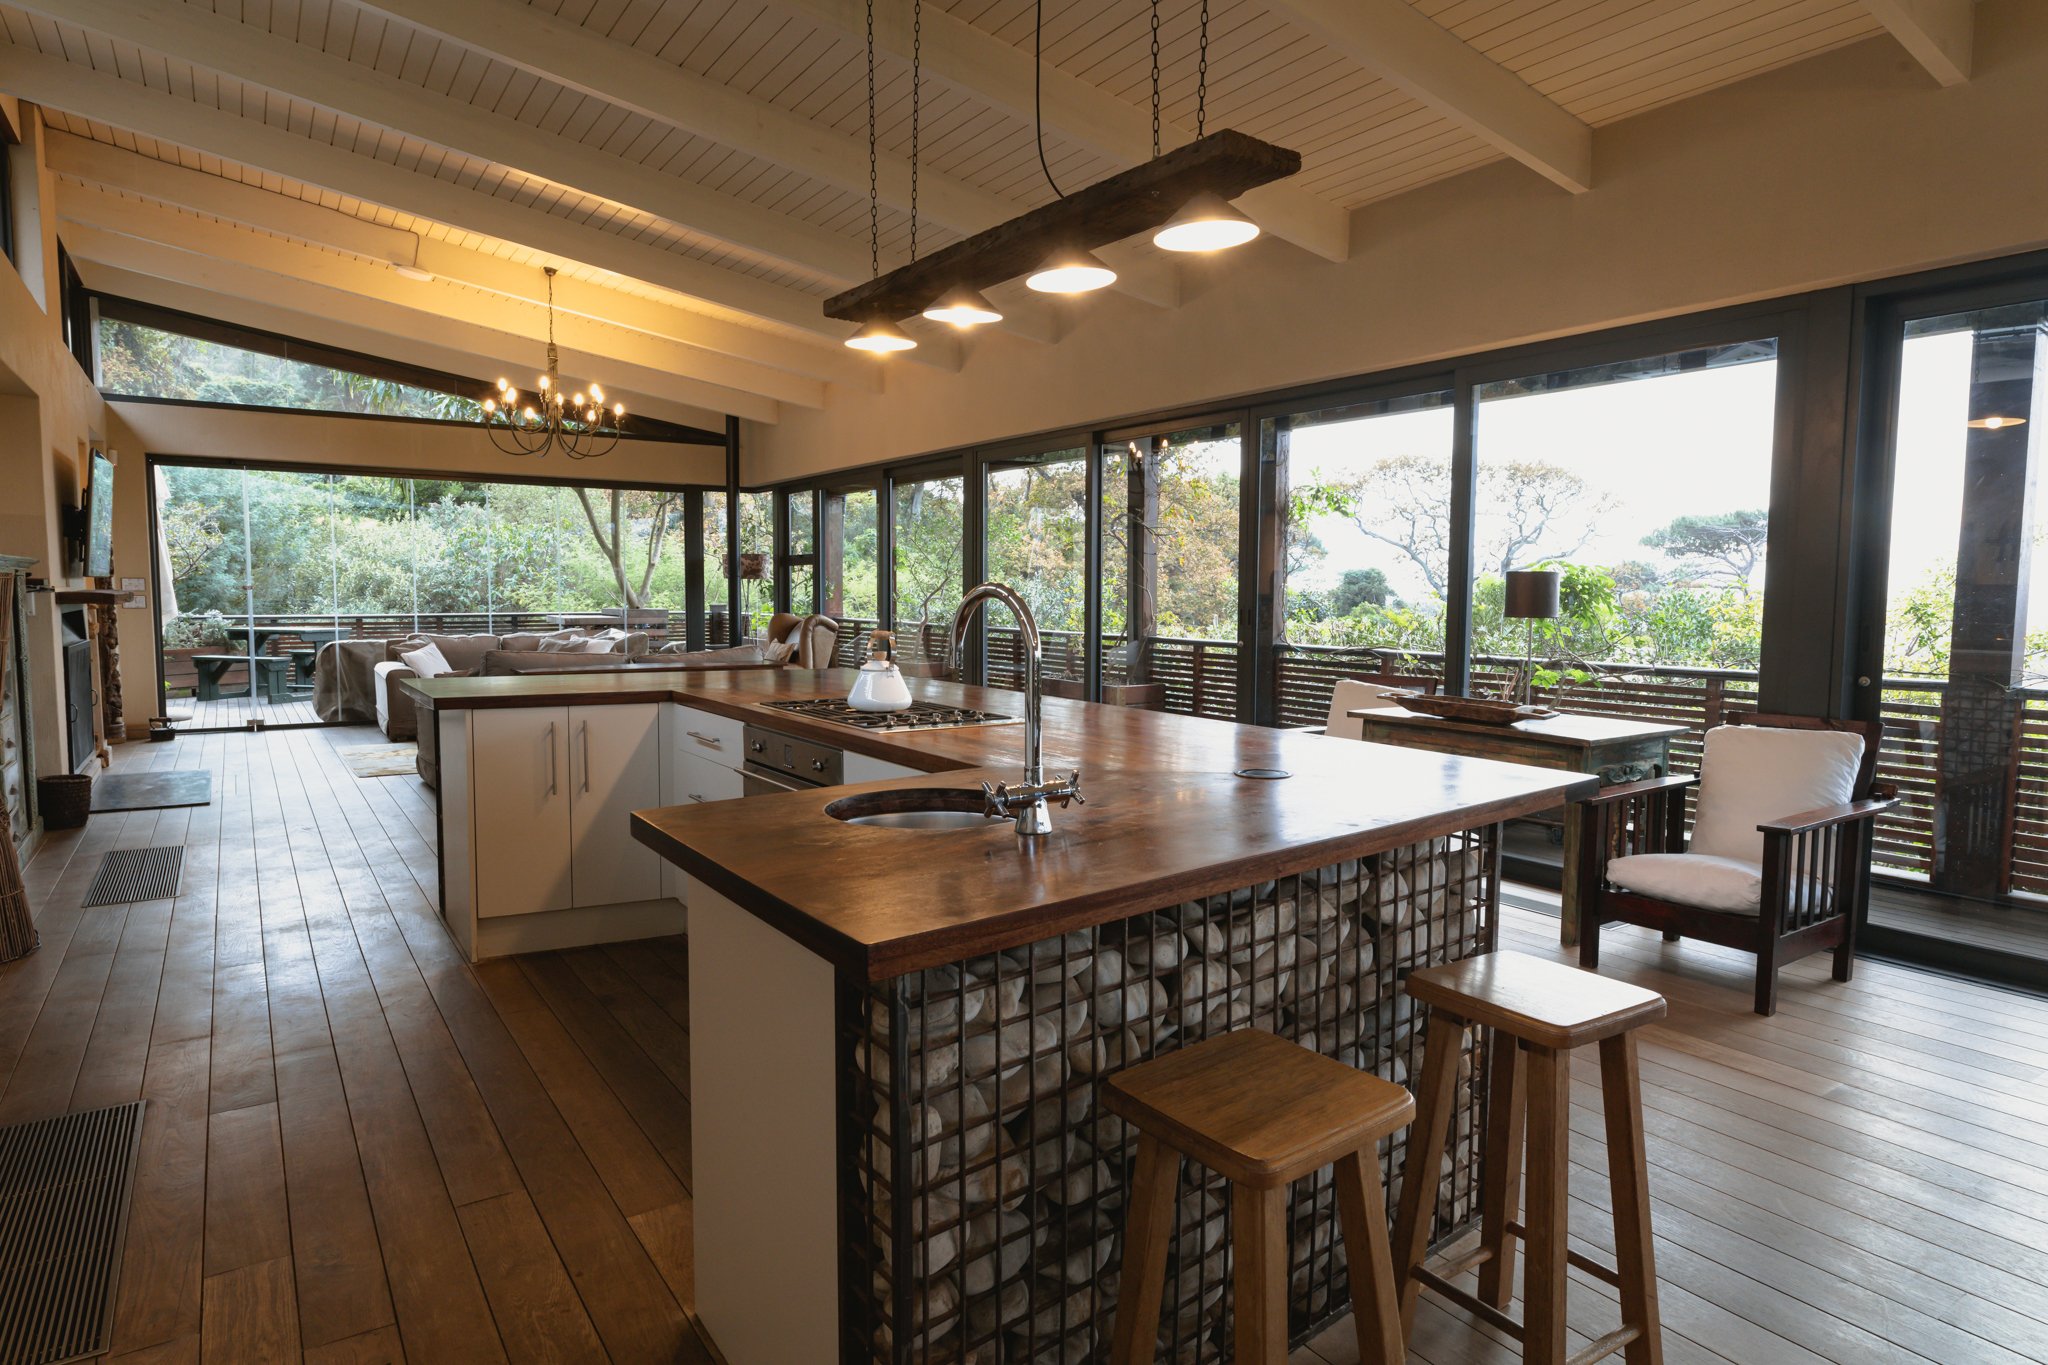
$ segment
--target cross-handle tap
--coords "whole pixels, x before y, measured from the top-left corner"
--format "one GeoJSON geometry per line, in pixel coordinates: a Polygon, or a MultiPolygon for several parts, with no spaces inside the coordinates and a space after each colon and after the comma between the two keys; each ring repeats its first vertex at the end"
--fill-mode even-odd
{"type": "Polygon", "coordinates": [[[1042,652],[1040,634],[1033,613],[1022,597],[1007,585],[991,582],[975,586],[964,595],[952,627],[953,666],[958,670],[968,628],[984,601],[996,600],[1010,607],[1017,619],[1025,656],[1025,770],[1022,784],[983,784],[990,813],[1014,817],[1019,836],[1043,836],[1051,831],[1050,802],[1057,801],[1063,806],[1080,799],[1077,773],[1047,783],[1042,766],[1042,652]]]}

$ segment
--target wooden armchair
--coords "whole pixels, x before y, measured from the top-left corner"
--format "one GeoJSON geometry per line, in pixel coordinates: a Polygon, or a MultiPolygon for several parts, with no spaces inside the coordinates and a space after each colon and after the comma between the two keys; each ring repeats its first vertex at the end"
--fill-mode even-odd
{"type": "Polygon", "coordinates": [[[1755,1011],[1774,1014],[1778,966],[1818,952],[1833,950],[1833,979],[1848,982],[1853,971],[1855,926],[1867,903],[1874,818],[1896,804],[1895,791],[1874,781],[1882,727],[1878,722],[1832,721],[1790,716],[1755,715],[1709,732],[1699,775],[1676,775],[1608,788],[1582,805],[1580,965],[1597,970],[1601,926],[1618,921],[1662,930],[1667,942],[1688,936],[1756,953],[1755,1011]],[[1689,846],[1685,829],[1687,790],[1700,789],[1694,830],[1689,846]]]}

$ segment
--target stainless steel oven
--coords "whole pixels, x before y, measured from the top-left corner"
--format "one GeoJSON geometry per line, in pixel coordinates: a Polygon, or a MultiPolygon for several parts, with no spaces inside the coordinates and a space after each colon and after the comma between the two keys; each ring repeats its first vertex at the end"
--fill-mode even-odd
{"type": "Polygon", "coordinates": [[[742,771],[745,796],[839,785],[843,782],[843,752],[832,746],[751,724],[744,727],[745,762],[742,771]]]}

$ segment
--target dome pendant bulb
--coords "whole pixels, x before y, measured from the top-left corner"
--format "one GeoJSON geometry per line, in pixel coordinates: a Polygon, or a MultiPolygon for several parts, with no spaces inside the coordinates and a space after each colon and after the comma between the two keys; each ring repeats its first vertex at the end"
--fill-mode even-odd
{"type": "Polygon", "coordinates": [[[1257,224],[1218,195],[1205,191],[1193,196],[1153,237],[1154,244],[1164,250],[1188,253],[1212,252],[1244,244],[1259,236],[1261,231],[1257,224]]]}
{"type": "Polygon", "coordinates": [[[1092,253],[1078,248],[1070,248],[1054,251],[1040,267],[1026,279],[1027,286],[1037,292],[1056,294],[1079,294],[1103,288],[1115,282],[1117,277],[1114,271],[1092,253]]]}
{"type": "Polygon", "coordinates": [[[1002,321],[1003,316],[980,291],[961,285],[948,290],[936,300],[924,308],[922,314],[925,318],[963,328],[1002,321]]]}
{"type": "Polygon", "coordinates": [[[866,323],[852,336],[846,339],[845,344],[850,348],[878,353],[898,352],[915,348],[917,343],[894,322],[886,319],[874,319],[866,323]]]}

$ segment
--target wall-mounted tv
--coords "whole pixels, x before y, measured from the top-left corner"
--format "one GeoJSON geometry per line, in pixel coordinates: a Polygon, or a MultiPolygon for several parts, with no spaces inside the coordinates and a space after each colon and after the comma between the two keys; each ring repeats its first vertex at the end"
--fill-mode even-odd
{"type": "Polygon", "coordinates": [[[91,454],[91,466],[83,510],[85,530],[84,545],[84,567],[87,576],[109,576],[113,573],[112,528],[114,512],[113,498],[114,462],[107,456],[95,449],[91,454]]]}

